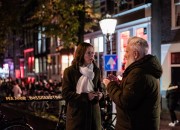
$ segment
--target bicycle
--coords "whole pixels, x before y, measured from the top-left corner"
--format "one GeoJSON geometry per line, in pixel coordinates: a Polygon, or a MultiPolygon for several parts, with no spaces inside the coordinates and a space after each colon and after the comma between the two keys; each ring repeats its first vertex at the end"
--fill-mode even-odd
{"type": "Polygon", "coordinates": [[[116,113],[113,113],[112,110],[112,101],[107,94],[104,99],[105,99],[104,101],[104,105],[105,106],[101,107],[100,111],[101,109],[101,117],[102,121],[101,126],[102,126],[102,130],[115,130],[116,115],[116,113]]]}
{"type": "Polygon", "coordinates": [[[66,106],[67,105],[63,104],[62,103],[61,108],[59,115],[57,124],[55,130],[65,130],[66,124],[66,106]]]}
{"type": "Polygon", "coordinates": [[[25,118],[18,118],[11,120],[7,120],[5,115],[0,111],[0,130],[33,130],[33,129],[27,122],[25,118]]]}
{"type": "Polygon", "coordinates": [[[107,112],[103,109],[101,109],[101,113],[103,117],[102,120],[102,125],[101,123],[102,129],[103,130],[115,130],[115,124],[114,126],[116,119],[116,114],[117,113],[107,112]]]}

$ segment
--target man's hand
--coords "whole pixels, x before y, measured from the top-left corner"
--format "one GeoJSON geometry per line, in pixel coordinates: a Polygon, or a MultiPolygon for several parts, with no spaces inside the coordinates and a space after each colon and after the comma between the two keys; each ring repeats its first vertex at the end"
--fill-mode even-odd
{"type": "Polygon", "coordinates": [[[103,82],[106,88],[107,88],[108,83],[109,85],[110,80],[106,78],[102,80],[104,81],[103,82]]]}

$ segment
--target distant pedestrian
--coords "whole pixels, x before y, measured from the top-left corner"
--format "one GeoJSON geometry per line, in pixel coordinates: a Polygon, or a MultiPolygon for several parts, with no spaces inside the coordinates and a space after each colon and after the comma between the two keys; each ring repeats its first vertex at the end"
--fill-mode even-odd
{"type": "Polygon", "coordinates": [[[171,123],[170,121],[169,126],[173,127],[177,125],[179,122],[176,115],[175,110],[178,104],[176,103],[178,103],[178,99],[179,95],[178,86],[171,83],[170,84],[167,90],[166,95],[167,103],[167,107],[168,107],[171,119],[171,123]]]}
{"type": "Polygon", "coordinates": [[[20,87],[16,81],[13,81],[13,87],[12,92],[14,93],[14,97],[21,97],[22,91],[20,87]]]}

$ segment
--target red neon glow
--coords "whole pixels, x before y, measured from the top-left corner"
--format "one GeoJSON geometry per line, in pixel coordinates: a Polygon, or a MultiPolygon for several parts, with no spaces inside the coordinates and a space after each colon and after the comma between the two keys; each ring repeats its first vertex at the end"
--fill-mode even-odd
{"type": "Polygon", "coordinates": [[[20,60],[19,63],[20,61],[20,77],[23,78],[24,78],[24,60],[20,60]]]}
{"type": "Polygon", "coordinates": [[[24,67],[21,67],[20,65],[20,77],[23,78],[24,78],[24,67]]]}
{"type": "Polygon", "coordinates": [[[20,78],[20,70],[15,70],[15,76],[16,78],[20,78]]]}
{"type": "Polygon", "coordinates": [[[28,67],[29,71],[32,71],[33,70],[34,62],[34,57],[28,57],[28,67]]]}
{"type": "Polygon", "coordinates": [[[35,79],[34,77],[28,77],[27,81],[28,79],[28,83],[32,83],[36,80],[35,79]]]}
{"type": "Polygon", "coordinates": [[[120,35],[121,43],[121,57],[120,55],[121,59],[121,71],[124,71],[125,69],[125,67],[126,61],[124,57],[125,53],[128,40],[130,36],[130,31],[124,31],[126,32],[122,32],[120,35]]]}
{"type": "Polygon", "coordinates": [[[24,53],[28,53],[34,51],[34,48],[31,48],[24,50],[24,53]]]}

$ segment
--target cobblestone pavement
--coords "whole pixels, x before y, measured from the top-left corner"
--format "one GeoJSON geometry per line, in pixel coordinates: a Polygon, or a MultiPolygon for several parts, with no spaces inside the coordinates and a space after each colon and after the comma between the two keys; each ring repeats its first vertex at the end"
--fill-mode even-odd
{"type": "MultiPolygon", "coordinates": [[[[161,115],[160,130],[180,130],[180,124],[176,125],[178,126],[172,127],[169,126],[167,125],[171,122],[170,119],[169,111],[168,113],[165,109],[164,111],[162,111],[161,115]]],[[[180,120],[180,112],[178,111],[176,111],[177,118],[180,120]]]]}

